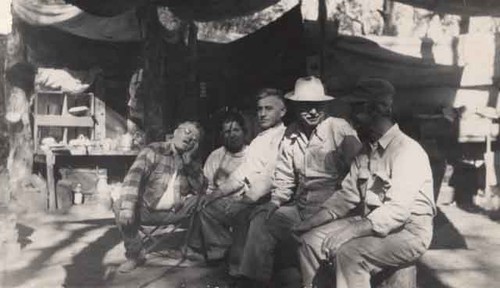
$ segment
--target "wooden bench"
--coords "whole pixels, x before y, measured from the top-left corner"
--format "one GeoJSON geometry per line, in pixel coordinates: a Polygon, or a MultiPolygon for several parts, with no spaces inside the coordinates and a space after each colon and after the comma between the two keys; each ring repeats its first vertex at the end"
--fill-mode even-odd
{"type": "Polygon", "coordinates": [[[372,287],[379,288],[417,288],[417,271],[416,266],[417,265],[413,264],[408,266],[397,269],[391,269],[385,270],[373,276],[371,281],[372,283],[372,287]]]}
{"type": "MultiPolygon", "coordinates": [[[[412,264],[407,266],[396,269],[387,269],[371,277],[371,286],[374,288],[417,288],[417,273],[416,264],[412,264]]],[[[314,282],[314,287],[321,288],[325,288],[334,287],[335,279],[335,273],[332,268],[332,266],[321,266],[314,282]]]]}

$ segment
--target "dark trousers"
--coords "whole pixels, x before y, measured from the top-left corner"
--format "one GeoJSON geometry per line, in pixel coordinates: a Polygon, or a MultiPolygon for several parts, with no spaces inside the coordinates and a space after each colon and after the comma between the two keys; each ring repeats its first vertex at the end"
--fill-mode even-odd
{"type": "MultiPolygon", "coordinates": [[[[246,240],[247,232],[249,224],[249,217],[250,213],[256,204],[242,202],[229,196],[214,201],[199,211],[198,215],[199,219],[199,228],[201,232],[209,258],[220,258],[229,248],[229,271],[231,275],[237,274],[241,256],[246,240]]],[[[190,244],[195,249],[201,248],[201,244],[194,239],[190,244]]],[[[195,232],[196,236],[200,234],[195,232]]]]}
{"type": "MultiPolygon", "coordinates": [[[[295,240],[292,236],[291,228],[305,219],[310,215],[304,214],[304,210],[298,208],[297,205],[282,206],[274,213],[270,219],[266,220],[263,212],[255,216],[250,223],[247,238],[242,257],[239,274],[248,278],[263,282],[267,282],[271,279],[275,265],[275,257],[279,243],[280,255],[286,255],[288,260],[296,258],[297,253],[295,240]]],[[[287,262],[282,260],[281,262],[287,262]]]]}

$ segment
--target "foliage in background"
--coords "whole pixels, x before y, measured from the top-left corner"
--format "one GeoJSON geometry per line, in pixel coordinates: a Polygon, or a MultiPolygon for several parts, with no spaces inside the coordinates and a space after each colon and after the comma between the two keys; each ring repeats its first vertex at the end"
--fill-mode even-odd
{"type": "Polygon", "coordinates": [[[327,4],[329,13],[328,19],[339,19],[339,33],[346,35],[384,35],[384,25],[393,25],[394,35],[405,37],[423,37],[433,35],[438,37],[445,36],[456,36],[459,32],[459,25],[460,17],[455,15],[440,15],[428,10],[414,7],[396,2],[393,3],[391,13],[384,8],[384,0],[327,0],[327,4]]]}

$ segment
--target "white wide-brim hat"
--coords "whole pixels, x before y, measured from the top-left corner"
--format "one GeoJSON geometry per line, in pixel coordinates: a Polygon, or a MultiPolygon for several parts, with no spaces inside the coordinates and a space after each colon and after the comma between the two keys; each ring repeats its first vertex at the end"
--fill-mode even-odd
{"type": "Polygon", "coordinates": [[[325,90],[321,80],[313,76],[306,77],[300,78],[296,81],[294,90],[286,94],[285,98],[292,101],[311,102],[317,102],[330,101],[336,99],[333,97],[325,94],[325,90]]]}

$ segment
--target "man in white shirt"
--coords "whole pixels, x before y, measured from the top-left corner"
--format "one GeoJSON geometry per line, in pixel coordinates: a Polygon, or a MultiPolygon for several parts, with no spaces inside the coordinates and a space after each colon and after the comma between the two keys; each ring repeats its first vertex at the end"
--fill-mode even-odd
{"type": "Polygon", "coordinates": [[[335,192],[348,170],[349,165],[361,147],[355,131],[346,120],[328,116],[326,112],[327,103],[335,98],[325,94],[325,89],[320,79],[311,76],[297,79],[295,89],[284,96],[291,102],[296,118],[287,128],[281,142],[274,174],[270,201],[256,208],[252,213],[248,231],[248,238],[245,245],[239,269],[243,284],[249,287],[265,287],[271,279],[275,268],[288,268],[294,264],[295,249],[292,236],[292,227],[306,220],[317,212],[324,201],[328,199],[335,192]]]}
{"type": "Polygon", "coordinates": [[[265,200],[270,190],[278,153],[278,147],[285,130],[282,119],[286,112],[282,92],[276,89],[267,88],[260,91],[257,96],[257,109],[258,123],[261,131],[249,145],[246,151],[246,155],[242,164],[230,174],[227,180],[223,182],[209,195],[204,208],[199,212],[203,234],[209,251],[213,246],[220,247],[227,247],[227,239],[233,239],[229,255],[229,266],[231,275],[238,274],[239,260],[245,243],[248,224],[248,216],[255,205],[265,200]],[[232,233],[228,230],[232,226],[232,233]]]}
{"type": "Polygon", "coordinates": [[[208,187],[206,193],[210,195],[218,192],[219,186],[226,182],[229,175],[243,163],[248,150],[245,141],[247,130],[244,118],[240,113],[230,112],[223,116],[220,133],[223,141],[223,145],[210,153],[204,165],[204,174],[208,181],[208,187]]]}

